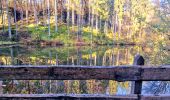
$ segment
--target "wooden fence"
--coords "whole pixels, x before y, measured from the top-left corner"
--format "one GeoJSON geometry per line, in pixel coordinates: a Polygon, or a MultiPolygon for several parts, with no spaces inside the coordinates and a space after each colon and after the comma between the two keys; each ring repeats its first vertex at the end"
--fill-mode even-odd
{"type": "Polygon", "coordinates": [[[27,65],[19,66],[0,66],[0,80],[89,80],[93,79],[100,80],[115,80],[120,82],[129,81],[134,81],[133,84],[132,95],[123,96],[97,95],[89,95],[85,94],[79,95],[57,94],[5,94],[1,94],[0,97],[4,99],[51,99],[77,100],[168,100],[170,99],[170,95],[141,95],[142,87],[142,81],[169,81],[170,79],[170,65],[162,66],[142,66],[144,65],[144,61],[143,57],[139,56],[136,56],[134,61],[134,65],[130,66],[101,66],[69,66],[68,65],[62,66],[31,66],[27,65]]]}

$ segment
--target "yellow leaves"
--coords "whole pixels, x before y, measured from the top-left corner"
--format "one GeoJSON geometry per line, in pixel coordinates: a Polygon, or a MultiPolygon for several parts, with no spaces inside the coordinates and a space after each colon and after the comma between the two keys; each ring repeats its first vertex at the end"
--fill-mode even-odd
{"type": "Polygon", "coordinates": [[[7,65],[11,65],[11,57],[4,56],[0,56],[0,61],[7,65]]]}
{"type": "Polygon", "coordinates": [[[73,93],[80,94],[80,81],[79,80],[75,80],[74,82],[73,80],[73,86],[72,87],[73,93]]]}
{"type": "Polygon", "coordinates": [[[113,33],[107,33],[106,35],[109,39],[113,39],[114,37],[113,38],[113,33]]]}
{"type": "Polygon", "coordinates": [[[28,28],[36,27],[36,24],[30,24],[29,23],[28,28]]]}
{"type": "Polygon", "coordinates": [[[111,95],[116,94],[117,90],[117,84],[118,82],[110,80],[109,83],[109,89],[110,87],[109,92],[111,95]]]}
{"type": "Polygon", "coordinates": [[[98,55],[97,54],[96,52],[93,52],[92,55],[88,54],[86,55],[82,55],[82,58],[87,59],[89,59],[91,55],[92,58],[94,58],[98,55]]]}
{"type": "Polygon", "coordinates": [[[84,27],[83,30],[83,32],[90,33],[92,32],[93,36],[98,36],[99,34],[99,30],[95,29],[92,30],[90,27],[84,27]]]}

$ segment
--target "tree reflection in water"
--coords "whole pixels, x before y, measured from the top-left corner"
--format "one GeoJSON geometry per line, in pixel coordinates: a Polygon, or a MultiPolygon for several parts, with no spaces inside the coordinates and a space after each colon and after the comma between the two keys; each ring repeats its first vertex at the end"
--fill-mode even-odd
{"type": "MultiPolygon", "coordinates": [[[[123,65],[131,65],[135,54],[139,53],[143,55],[147,62],[145,63],[148,65],[167,64],[169,60],[169,53],[165,51],[160,50],[156,48],[145,48],[137,46],[129,47],[112,47],[106,46],[104,47],[68,47],[46,48],[36,48],[20,47],[4,48],[0,48],[0,63],[3,63],[5,65],[74,65],[99,66],[103,66],[108,67],[106,66],[123,65]]],[[[117,94],[130,94],[130,82],[118,82],[111,80],[74,80],[73,81],[69,80],[50,80],[52,81],[42,80],[41,81],[35,80],[26,81],[3,81],[1,85],[0,91],[4,93],[12,93],[16,94],[17,93],[32,94],[55,93],[61,93],[84,94],[112,94],[110,95],[117,94]]],[[[169,93],[170,88],[168,82],[144,82],[143,89],[143,94],[160,94],[169,93]]]]}
{"type": "Polygon", "coordinates": [[[144,82],[143,89],[143,94],[166,94],[170,93],[170,84],[167,80],[166,82],[164,81],[154,81],[150,82],[144,82]]]}

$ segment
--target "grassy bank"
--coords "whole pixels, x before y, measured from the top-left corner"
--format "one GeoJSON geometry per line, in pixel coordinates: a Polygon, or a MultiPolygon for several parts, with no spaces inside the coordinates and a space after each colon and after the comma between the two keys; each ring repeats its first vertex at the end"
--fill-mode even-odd
{"type": "Polygon", "coordinates": [[[99,45],[114,44],[134,44],[136,40],[126,39],[128,38],[122,37],[118,38],[118,33],[114,34],[110,32],[106,34],[107,33],[99,32],[98,30],[94,29],[93,30],[89,27],[83,27],[81,30],[81,34],[77,34],[78,32],[78,28],[77,26],[73,26],[68,28],[65,24],[62,24],[58,26],[58,30],[59,31],[55,32],[55,28],[54,24],[51,24],[50,30],[51,36],[49,36],[48,31],[48,27],[42,26],[43,25],[36,26],[35,24],[31,24],[28,26],[28,30],[32,40],[36,40],[51,41],[60,43],[64,44],[73,45],[90,45],[91,43],[95,45],[99,45]],[[116,35],[116,37],[113,36],[116,35]]]}
{"type": "MultiPolygon", "coordinates": [[[[51,20],[50,29],[51,36],[49,36],[48,30],[48,26],[45,26],[41,23],[38,25],[35,24],[34,18],[29,18],[29,20],[28,25],[24,20],[17,23],[19,27],[17,28],[19,40],[20,43],[36,45],[35,44],[45,45],[50,45],[54,46],[59,45],[68,45],[72,46],[76,45],[80,46],[85,45],[95,45],[111,45],[115,44],[122,45],[128,45],[143,44],[141,45],[150,44],[164,44],[165,38],[163,37],[159,34],[151,33],[153,34],[146,34],[144,33],[142,37],[137,36],[134,34],[133,33],[130,37],[127,33],[121,34],[121,36],[120,37],[118,33],[112,33],[111,30],[108,30],[108,33],[104,33],[103,31],[97,30],[87,26],[82,27],[81,32],[82,33],[78,34],[78,28],[77,26],[73,26],[67,27],[68,26],[64,23],[60,22],[58,24],[58,30],[59,31],[55,32],[55,27],[54,20],[51,20]]],[[[5,26],[5,33],[2,32],[2,30],[1,30],[0,34],[1,36],[1,41],[4,40],[8,40],[8,32],[8,28],[9,27],[5,26]],[[1,33],[3,34],[2,36],[1,33]],[[3,39],[6,38],[7,38],[7,39],[3,39]]],[[[11,25],[12,29],[12,33],[14,37],[15,35],[15,24],[13,24],[11,25]]],[[[11,43],[7,41],[8,42],[3,42],[3,44],[11,44],[11,43]]],[[[39,22],[43,22],[43,19],[42,21],[39,22]]],[[[1,28],[2,29],[2,25],[1,28]]]]}

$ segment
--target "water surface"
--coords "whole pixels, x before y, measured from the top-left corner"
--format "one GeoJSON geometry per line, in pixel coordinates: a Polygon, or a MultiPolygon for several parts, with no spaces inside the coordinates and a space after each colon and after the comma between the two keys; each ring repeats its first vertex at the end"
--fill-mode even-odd
{"type": "MultiPolygon", "coordinates": [[[[12,47],[0,48],[0,63],[4,65],[70,65],[101,66],[107,67],[108,66],[129,65],[133,64],[134,57],[136,54],[140,54],[144,56],[146,62],[145,65],[163,65],[170,64],[170,53],[167,51],[161,49],[137,46],[109,46],[87,47],[45,47],[47,48],[33,47],[18,46],[12,47]]],[[[14,80],[14,81],[7,80],[0,83],[1,86],[0,91],[1,93],[20,94],[20,93],[27,94],[39,94],[52,93],[87,94],[111,94],[109,95],[118,94],[131,94],[131,82],[118,82],[111,80],[74,80],[52,80],[54,81],[46,80],[40,80],[42,81],[35,80],[25,81],[27,80],[18,81],[14,80]]],[[[170,93],[170,86],[169,82],[143,82],[143,89],[142,94],[166,94],[170,93]]]]}

